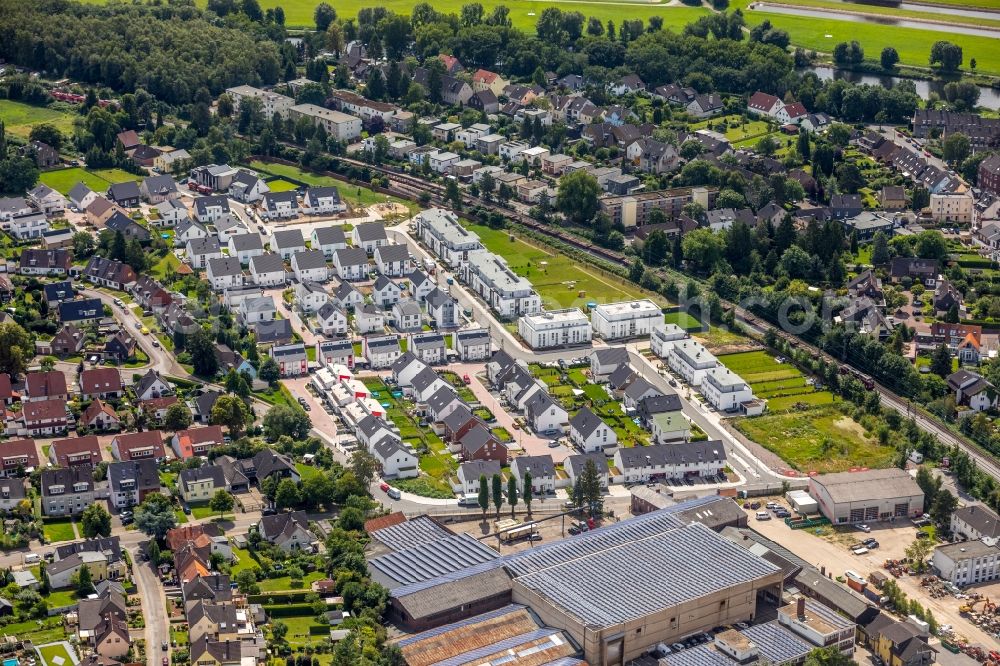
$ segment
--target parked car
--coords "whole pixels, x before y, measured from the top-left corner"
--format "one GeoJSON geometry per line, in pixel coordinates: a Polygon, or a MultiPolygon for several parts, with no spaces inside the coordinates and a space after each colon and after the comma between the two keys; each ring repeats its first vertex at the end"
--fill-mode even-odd
{"type": "Polygon", "coordinates": [[[771,520],[771,514],[766,511],[757,511],[755,515],[757,521],[764,521],[771,520]]]}
{"type": "Polygon", "coordinates": [[[858,527],[859,530],[866,533],[870,533],[871,529],[869,525],[865,524],[860,524],[858,527]]]}

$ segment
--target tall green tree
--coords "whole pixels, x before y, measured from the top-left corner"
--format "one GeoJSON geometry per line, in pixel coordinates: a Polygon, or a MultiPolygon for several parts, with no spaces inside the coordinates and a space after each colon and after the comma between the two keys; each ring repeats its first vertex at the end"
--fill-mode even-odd
{"type": "Polygon", "coordinates": [[[215,353],[215,343],[211,334],[205,328],[200,328],[187,337],[186,348],[191,357],[194,373],[200,376],[210,378],[215,376],[218,371],[218,360],[215,353]]]}
{"type": "Polygon", "coordinates": [[[516,477],[510,476],[507,483],[507,499],[511,512],[511,517],[514,518],[515,514],[515,508],[518,501],[518,490],[516,477]]]}
{"type": "Polygon", "coordinates": [[[500,510],[503,502],[502,485],[502,481],[499,474],[494,474],[492,478],[492,498],[495,509],[497,519],[499,519],[500,510]]]}
{"type": "Polygon", "coordinates": [[[209,507],[215,512],[219,513],[220,518],[228,512],[232,511],[235,505],[235,501],[233,495],[223,488],[219,488],[209,501],[209,507]]]}
{"type": "Polygon", "coordinates": [[[482,511],[483,520],[485,520],[486,513],[489,508],[489,489],[487,477],[485,475],[481,475],[479,481],[478,503],[482,511]]]}
{"type": "Polygon", "coordinates": [[[598,211],[599,205],[598,199],[601,193],[601,188],[596,178],[584,170],[577,170],[560,179],[556,201],[556,207],[572,221],[578,224],[584,224],[590,221],[598,211]]]}
{"type": "MultiPolygon", "coordinates": [[[[224,426],[229,430],[232,437],[237,438],[242,434],[252,419],[250,409],[242,399],[233,395],[222,395],[216,401],[211,410],[210,419],[211,424],[224,426]]],[[[282,404],[276,407],[283,407],[282,404]]]]}
{"type": "Polygon", "coordinates": [[[135,511],[135,522],[137,529],[158,540],[162,540],[170,529],[176,526],[177,520],[172,501],[167,497],[159,493],[150,493],[143,501],[135,511]]]}
{"type": "Polygon", "coordinates": [[[9,375],[12,379],[18,377],[25,371],[27,364],[34,356],[32,336],[20,325],[12,321],[0,323],[0,371],[9,375]]]}
{"type": "Polygon", "coordinates": [[[525,505],[527,514],[531,516],[531,501],[533,496],[532,487],[532,477],[530,472],[525,472],[522,487],[526,490],[523,494],[523,501],[525,505]]]}
{"type": "Polygon", "coordinates": [[[952,358],[950,350],[946,344],[941,344],[933,351],[929,367],[931,372],[943,378],[947,378],[952,372],[952,358]]]}
{"type": "Polygon", "coordinates": [[[81,524],[83,533],[86,538],[91,539],[98,537],[106,537],[111,535],[111,516],[102,504],[95,503],[88,506],[81,515],[81,524]]]}

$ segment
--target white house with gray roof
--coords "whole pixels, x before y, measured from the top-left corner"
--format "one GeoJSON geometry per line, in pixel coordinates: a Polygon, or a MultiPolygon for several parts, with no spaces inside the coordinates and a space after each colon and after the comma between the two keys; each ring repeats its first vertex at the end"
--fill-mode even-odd
{"type": "Polygon", "coordinates": [[[156,210],[158,218],[154,220],[150,220],[150,224],[163,227],[174,227],[182,222],[190,220],[190,214],[185,204],[178,198],[167,199],[156,206],[156,210]]]}
{"type": "Polygon", "coordinates": [[[434,332],[425,332],[427,333],[411,334],[409,337],[408,350],[412,351],[420,360],[431,365],[447,362],[447,350],[444,337],[440,333],[434,332]]]}
{"type": "Polygon", "coordinates": [[[228,197],[221,195],[215,195],[213,196],[204,196],[195,198],[195,217],[197,221],[203,224],[208,223],[212,223],[224,216],[231,214],[228,197]]]}
{"type": "Polygon", "coordinates": [[[329,295],[323,287],[323,286],[315,282],[306,281],[296,283],[294,287],[294,293],[296,306],[304,313],[311,313],[316,312],[325,304],[329,301],[329,295]]]}
{"type": "Polygon", "coordinates": [[[369,255],[373,254],[376,248],[384,246],[389,244],[386,232],[383,224],[379,222],[361,223],[353,228],[352,235],[352,240],[355,247],[363,249],[369,255]]]}
{"type": "Polygon", "coordinates": [[[319,328],[322,333],[327,336],[341,335],[346,335],[348,331],[348,321],[346,313],[343,308],[330,301],[326,301],[316,312],[316,317],[319,328]]]}
{"type": "Polygon", "coordinates": [[[311,187],[307,190],[303,200],[302,212],[309,215],[337,214],[346,212],[347,208],[346,204],[342,202],[337,188],[333,186],[322,186],[320,187],[311,187]]]}
{"type": "Polygon", "coordinates": [[[342,282],[333,290],[332,299],[345,309],[354,308],[363,303],[364,297],[354,286],[347,282],[342,282]]]}
{"type": "Polygon", "coordinates": [[[457,302],[449,295],[443,292],[439,289],[434,289],[426,298],[428,317],[434,322],[438,329],[445,329],[454,328],[459,325],[459,319],[458,314],[459,308],[457,302]]]}
{"type": "Polygon", "coordinates": [[[426,367],[414,375],[411,381],[409,389],[412,393],[413,397],[419,402],[425,402],[437,391],[450,385],[442,378],[431,367],[426,367]]]}
{"type": "Polygon", "coordinates": [[[402,290],[398,284],[384,275],[379,275],[375,281],[372,288],[372,299],[376,305],[384,309],[389,309],[401,299],[402,290]]]}
{"type": "Polygon", "coordinates": [[[394,305],[392,311],[395,321],[395,328],[401,332],[409,332],[422,330],[423,315],[419,305],[413,299],[402,299],[394,305]]]}
{"type": "Polygon", "coordinates": [[[601,452],[605,449],[617,445],[618,441],[616,432],[589,408],[585,406],[569,420],[569,432],[570,438],[576,448],[586,453],[595,452],[601,452]]]}
{"type": "Polygon", "coordinates": [[[595,468],[597,472],[599,482],[602,490],[607,490],[609,483],[609,470],[606,457],[603,452],[595,452],[568,456],[563,463],[564,470],[569,480],[568,487],[574,487],[578,478],[584,473],[588,462],[593,462],[595,468]]]}
{"type": "Polygon", "coordinates": [[[247,326],[261,322],[269,322],[275,319],[277,312],[272,296],[268,295],[263,295],[244,298],[240,304],[238,314],[242,323],[247,326]]]}
{"type": "Polygon", "coordinates": [[[206,268],[208,261],[212,259],[224,257],[220,245],[216,237],[208,237],[189,240],[186,247],[186,251],[188,262],[193,268],[202,269],[206,268]]]}
{"type": "Polygon", "coordinates": [[[348,247],[335,251],[333,258],[333,264],[339,278],[343,280],[356,281],[365,280],[368,276],[368,271],[369,267],[367,254],[364,249],[357,247],[348,247]]]}
{"type": "Polygon", "coordinates": [[[342,227],[338,226],[316,227],[312,232],[310,239],[312,249],[317,249],[322,251],[327,259],[332,259],[335,251],[346,248],[347,244],[346,237],[342,227]]]}
{"type": "Polygon", "coordinates": [[[199,222],[187,218],[177,222],[175,228],[174,247],[185,247],[189,241],[207,238],[209,235],[207,228],[199,222]]]}
{"type": "Polygon", "coordinates": [[[246,234],[250,232],[242,221],[231,215],[225,215],[214,222],[216,236],[219,241],[221,246],[228,246],[229,239],[235,235],[246,234]]]}
{"type": "Polygon", "coordinates": [[[301,230],[297,229],[288,229],[284,230],[279,230],[274,232],[270,243],[272,250],[280,255],[285,260],[290,260],[295,253],[305,251],[306,248],[305,243],[301,230]]]}
{"type": "Polygon", "coordinates": [[[250,273],[255,284],[261,287],[271,287],[284,285],[287,279],[284,262],[281,256],[275,253],[264,253],[250,258],[250,273]]]}
{"type": "Polygon", "coordinates": [[[298,197],[295,189],[282,192],[269,192],[264,194],[258,208],[258,212],[261,218],[268,220],[289,219],[297,217],[299,213],[298,197]]]}
{"type": "Polygon", "coordinates": [[[321,250],[315,249],[297,252],[292,256],[291,265],[293,271],[297,279],[302,282],[326,283],[329,279],[329,268],[324,254],[321,250]]]}
{"type": "Polygon", "coordinates": [[[457,331],[453,335],[453,347],[462,361],[479,361],[488,359],[491,353],[491,339],[488,331],[482,327],[457,331]]]}
{"type": "Polygon", "coordinates": [[[437,288],[435,282],[425,273],[419,270],[415,270],[406,276],[407,287],[412,297],[419,302],[424,301],[428,294],[437,288]]]}
{"type": "Polygon", "coordinates": [[[365,336],[362,341],[362,353],[369,363],[371,369],[381,369],[390,368],[401,352],[398,335],[382,335],[380,336],[365,336]]]}
{"type": "Polygon", "coordinates": [[[414,270],[414,261],[406,245],[398,244],[391,244],[378,247],[374,252],[374,258],[379,272],[388,277],[402,277],[414,270]]]}
{"type": "Polygon", "coordinates": [[[228,241],[228,247],[230,256],[238,259],[240,263],[245,265],[249,263],[252,258],[264,254],[263,244],[258,233],[239,233],[231,236],[228,241]]]}
{"type": "Polygon", "coordinates": [[[541,434],[557,434],[565,432],[568,425],[568,412],[550,396],[546,390],[539,389],[532,394],[524,404],[524,410],[528,421],[534,431],[541,434]]]}
{"type": "Polygon", "coordinates": [[[556,469],[551,455],[541,455],[539,456],[518,456],[513,458],[510,465],[510,473],[517,481],[518,488],[522,496],[526,493],[524,482],[526,472],[531,474],[531,489],[533,494],[555,493],[556,469]]]}
{"type": "Polygon", "coordinates": [[[269,354],[275,361],[278,365],[280,373],[282,377],[291,377],[304,375],[308,373],[308,359],[304,345],[300,343],[288,344],[290,345],[272,346],[269,350],[269,354]]]}
{"type": "Polygon", "coordinates": [[[364,335],[370,333],[383,333],[385,325],[385,317],[383,311],[373,304],[368,303],[359,306],[355,308],[354,324],[359,334],[364,335]]]}
{"type": "Polygon", "coordinates": [[[382,477],[390,479],[397,478],[412,478],[419,475],[419,462],[417,457],[411,449],[395,436],[391,436],[378,441],[369,449],[373,456],[379,461],[382,471],[382,477]]]}
{"type": "Polygon", "coordinates": [[[239,202],[246,204],[251,204],[260,201],[264,195],[271,190],[264,180],[256,175],[241,169],[237,173],[234,177],[228,189],[228,193],[230,197],[239,202]]]}
{"type": "Polygon", "coordinates": [[[239,260],[235,257],[227,257],[212,258],[207,262],[206,275],[212,287],[216,291],[220,291],[243,284],[243,271],[239,260]]]}
{"type": "Polygon", "coordinates": [[[415,375],[427,367],[427,364],[420,360],[409,348],[408,351],[400,355],[393,364],[392,369],[393,378],[400,387],[406,387],[411,385],[412,379],[415,375]]]}

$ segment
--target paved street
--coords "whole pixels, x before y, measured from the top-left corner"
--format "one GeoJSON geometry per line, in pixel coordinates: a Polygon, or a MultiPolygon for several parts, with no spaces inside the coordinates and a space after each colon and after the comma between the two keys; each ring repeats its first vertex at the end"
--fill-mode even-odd
{"type": "Polygon", "coordinates": [[[139,547],[130,550],[133,561],[134,582],[141,600],[143,617],[145,622],[146,660],[147,666],[157,666],[160,659],[168,653],[161,652],[161,644],[169,641],[169,620],[166,610],[166,598],[163,586],[159,582],[157,575],[150,562],[142,562],[139,547]]]}

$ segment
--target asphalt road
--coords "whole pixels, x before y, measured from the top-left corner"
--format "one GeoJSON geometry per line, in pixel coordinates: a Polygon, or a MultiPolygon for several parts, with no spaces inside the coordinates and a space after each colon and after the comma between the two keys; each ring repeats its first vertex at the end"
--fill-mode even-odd
{"type": "Polygon", "coordinates": [[[161,651],[161,644],[166,641],[169,645],[169,619],[167,615],[165,592],[151,563],[141,561],[140,548],[130,549],[133,561],[134,582],[141,600],[142,611],[145,622],[146,662],[148,666],[158,666],[158,662],[170,653],[161,651]]]}

